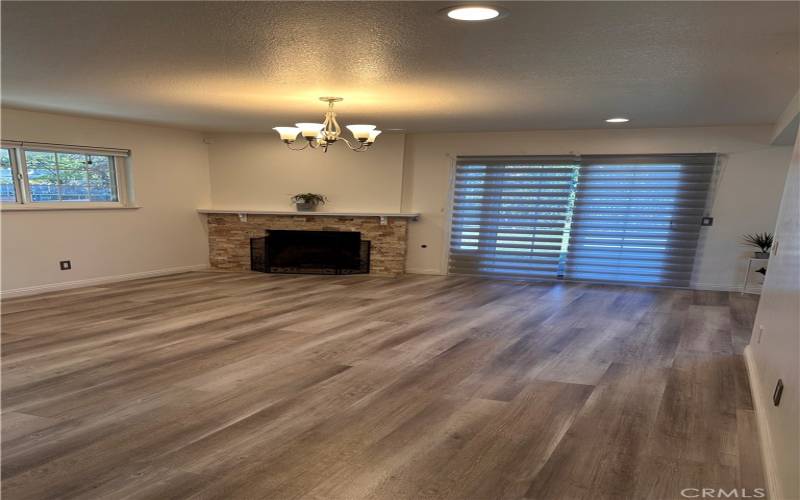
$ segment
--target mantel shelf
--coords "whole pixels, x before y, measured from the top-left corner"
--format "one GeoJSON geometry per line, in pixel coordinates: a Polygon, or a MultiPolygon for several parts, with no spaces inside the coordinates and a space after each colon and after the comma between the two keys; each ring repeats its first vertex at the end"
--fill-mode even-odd
{"type": "Polygon", "coordinates": [[[200,214],[226,214],[247,215],[265,215],[315,217],[313,216],[354,217],[377,217],[383,219],[390,218],[404,218],[412,220],[418,220],[420,213],[368,212],[321,212],[315,211],[311,212],[254,210],[244,209],[210,209],[202,208],[197,210],[200,214]]]}

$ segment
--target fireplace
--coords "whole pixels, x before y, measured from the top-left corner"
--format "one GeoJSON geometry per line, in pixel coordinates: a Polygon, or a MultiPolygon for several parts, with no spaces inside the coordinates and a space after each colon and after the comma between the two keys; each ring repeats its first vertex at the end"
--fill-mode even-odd
{"type": "Polygon", "coordinates": [[[267,229],[264,237],[251,239],[251,270],[272,273],[335,274],[352,274],[369,273],[370,241],[361,241],[361,233],[353,231],[326,231],[280,230],[267,229]]]}
{"type": "MultiPolygon", "coordinates": [[[[370,243],[362,243],[363,254],[362,271],[374,276],[399,276],[404,275],[408,234],[411,216],[388,216],[385,221],[377,214],[333,214],[325,212],[249,213],[207,212],[207,222],[209,241],[209,258],[211,267],[217,270],[246,271],[253,269],[264,269],[253,265],[253,253],[250,239],[263,237],[266,230],[348,231],[360,232],[362,241],[367,239],[370,243]],[[369,249],[367,257],[367,244],[369,249]]],[[[265,253],[265,242],[261,240],[261,253],[265,253]]]]}

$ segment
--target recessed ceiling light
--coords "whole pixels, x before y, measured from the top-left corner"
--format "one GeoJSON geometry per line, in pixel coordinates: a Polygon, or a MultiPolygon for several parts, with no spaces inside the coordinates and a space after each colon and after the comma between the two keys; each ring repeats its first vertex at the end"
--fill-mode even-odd
{"type": "Polygon", "coordinates": [[[461,21],[485,21],[497,18],[501,16],[501,11],[496,8],[487,6],[462,6],[458,7],[453,7],[445,9],[446,15],[451,19],[461,21]]]}
{"type": "Polygon", "coordinates": [[[604,120],[608,123],[624,123],[629,122],[629,118],[619,117],[613,117],[615,118],[611,118],[604,120]]]}

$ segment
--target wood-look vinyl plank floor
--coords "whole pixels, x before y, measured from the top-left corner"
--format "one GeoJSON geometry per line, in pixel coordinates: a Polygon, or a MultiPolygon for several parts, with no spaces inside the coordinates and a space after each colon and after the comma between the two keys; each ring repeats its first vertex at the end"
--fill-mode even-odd
{"type": "Polygon", "coordinates": [[[4,300],[2,306],[2,495],[9,499],[77,498],[318,499],[679,499],[681,488],[764,488],[753,409],[742,353],[750,334],[758,299],[737,294],[570,283],[525,283],[462,277],[414,276],[403,277],[270,275],[251,273],[193,272],[4,300]]]}

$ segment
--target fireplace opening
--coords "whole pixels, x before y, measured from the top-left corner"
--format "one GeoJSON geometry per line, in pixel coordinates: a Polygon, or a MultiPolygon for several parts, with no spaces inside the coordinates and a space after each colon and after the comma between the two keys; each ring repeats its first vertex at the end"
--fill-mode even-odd
{"type": "Polygon", "coordinates": [[[369,273],[369,264],[370,242],[361,240],[361,232],[339,231],[266,230],[266,237],[251,239],[251,270],[272,273],[341,274],[352,274],[369,273]]]}

